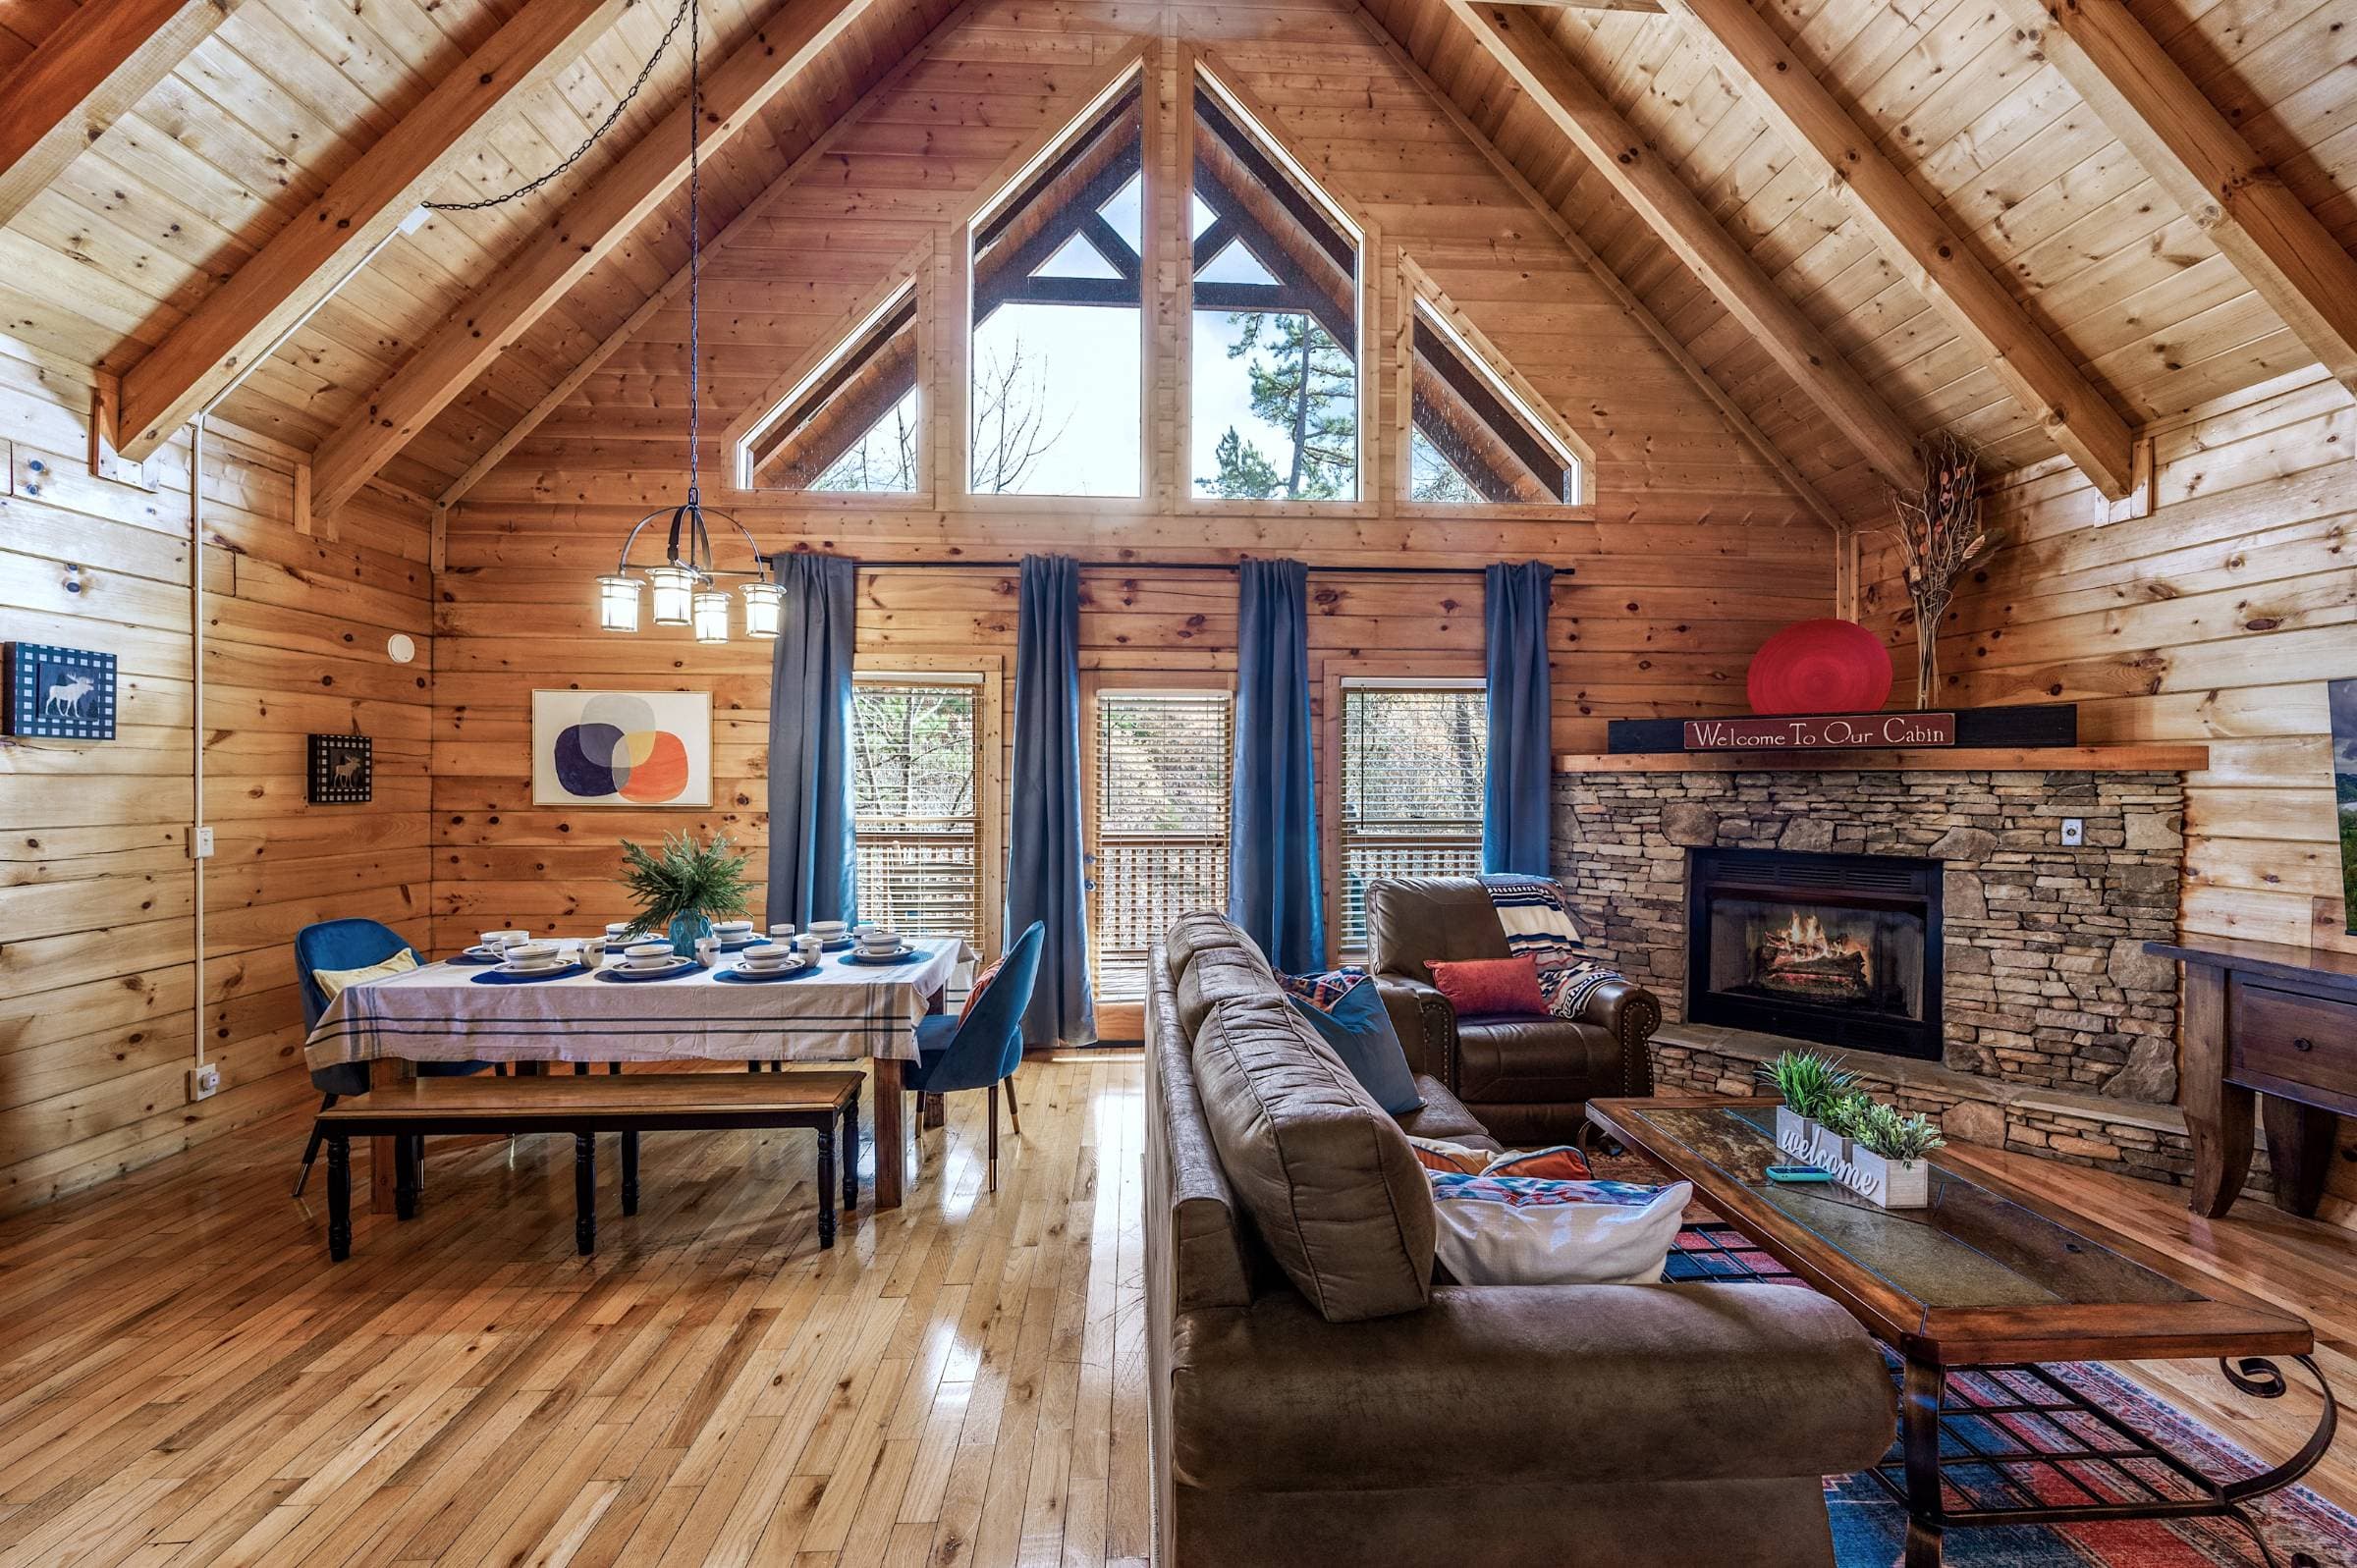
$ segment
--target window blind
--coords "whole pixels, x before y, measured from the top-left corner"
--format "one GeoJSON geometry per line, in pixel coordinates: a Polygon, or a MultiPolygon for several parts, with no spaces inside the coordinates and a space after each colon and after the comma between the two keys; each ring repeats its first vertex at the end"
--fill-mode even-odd
{"type": "Polygon", "coordinates": [[[1090,906],[1094,993],[1102,1000],[1128,1000],[1144,997],[1149,949],[1178,916],[1190,910],[1226,908],[1233,743],[1231,695],[1223,691],[1100,690],[1096,705],[1096,844],[1090,906]]]}
{"type": "Polygon", "coordinates": [[[952,676],[940,681],[860,679],[854,686],[854,825],[860,916],[917,935],[959,938],[980,946],[980,874],[976,781],[979,755],[978,686],[952,676]]]}
{"type": "Polygon", "coordinates": [[[1341,840],[1343,890],[1342,948],[1354,954],[1366,950],[1365,888],[1370,881],[1399,877],[1477,874],[1480,870],[1487,733],[1486,692],[1477,684],[1388,684],[1343,688],[1341,840]]]}

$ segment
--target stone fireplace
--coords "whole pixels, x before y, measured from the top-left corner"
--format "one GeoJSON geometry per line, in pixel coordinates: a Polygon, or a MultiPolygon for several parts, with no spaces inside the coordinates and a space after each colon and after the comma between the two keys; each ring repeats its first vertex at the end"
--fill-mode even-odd
{"type": "Polygon", "coordinates": [[[1666,1023],[1655,1041],[1660,1091],[1744,1092],[1758,1060],[1800,1040],[1832,1045],[1879,1090],[1943,1117],[1957,1136],[2176,1181],[2190,1166],[2176,1096],[2177,980],[2173,965],[2143,953],[2145,941],[2174,939],[2183,864],[2181,773],[1727,766],[1727,758],[1627,757],[1565,760],[1555,786],[1554,864],[1586,942],[1662,999],[1666,1023]],[[1907,970],[1906,938],[1922,933],[1922,971],[1907,970]]]}

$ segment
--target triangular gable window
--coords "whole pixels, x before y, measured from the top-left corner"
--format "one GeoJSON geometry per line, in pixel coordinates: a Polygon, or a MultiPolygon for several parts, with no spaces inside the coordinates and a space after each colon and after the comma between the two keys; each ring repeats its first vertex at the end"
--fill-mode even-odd
{"type": "Polygon", "coordinates": [[[1421,293],[1413,296],[1412,389],[1408,499],[1416,502],[1470,505],[1567,504],[1582,500],[1582,458],[1539,406],[1496,368],[1483,349],[1454,327],[1421,293]]]}
{"type": "Polygon", "coordinates": [[[1141,76],[1133,69],[1100,94],[1064,134],[983,205],[971,224],[969,486],[974,494],[1136,496],[1142,487],[1143,229],[1141,76]]]}
{"type": "Polygon", "coordinates": [[[782,399],[777,410],[738,446],[740,481],[749,488],[841,493],[913,493],[922,488],[915,287],[912,279],[892,293],[782,399]]]}
{"type": "Polygon", "coordinates": [[[1218,80],[1199,69],[1193,96],[1194,155],[1192,201],[1193,303],[1190,371],[1192,487],[1200,495],[1229,499],[1353,500],[1358,496],[1361,379],[1358,372],[1361,232],[1218,80]]]}

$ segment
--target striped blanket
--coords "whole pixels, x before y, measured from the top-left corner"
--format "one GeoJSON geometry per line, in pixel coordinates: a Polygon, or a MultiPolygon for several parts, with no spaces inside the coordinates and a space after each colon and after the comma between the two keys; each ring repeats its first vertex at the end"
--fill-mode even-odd
{"type": "Polygon", "coordinates": [[[1580,935],[1563,901],[1560,887],[1552,880],[1521,875],[1493,875],[1481,877],[1503,926],[1510,954],[1532,956],[1537,967],[1542,992],[1556,1016],[1578,1017],[1595,991],[1608,981],[1625,978],[1618,972],[1583,956],[1580,935]]]}

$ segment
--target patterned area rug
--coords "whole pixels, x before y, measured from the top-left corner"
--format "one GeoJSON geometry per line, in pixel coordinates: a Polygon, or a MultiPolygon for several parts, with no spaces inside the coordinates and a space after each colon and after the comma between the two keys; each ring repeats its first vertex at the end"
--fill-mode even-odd
{"type": "MultiPolygon", "coordinates": [[[[2274,1558],[2263,1551],[2233,1519],[2141,1520],[2074,1525],[1951,1528],[1945,1536],[1945,1562],[1954,1568],[2357,1568],[2357,1519],[2301,1486],[2261,1498],[2247,1509],[2274,1558]]],[[[2066,1408],[2066,1393],[2086,1402],[2131,1433],[2178,1456],[2206,1476],[2232,1480],[2267,1468],[2255,1456],[2099,1363],[2048,1366],[2009,1382],[1987,1377],[1951,1378],[1947,1404],[2053,1404],[2055,1415],[2018,1411],[1963,1423],[1949,1417],[1950,1456],[1983,1430],[2004,1446],[2051,1452],[2106,1439],[2100,1420],[2066,1408]]],[[[2141,1486],[2167,1495],[2196,1495],[2156,1462],[2071,1459],[1990,1466],[1989,1488],[2012,1486],[2056,1504],[2123,1494],[2141,1486]]],[[[1907,1515],[1871,1474],[1827,1479],[1827,1495],[1839,1568],[1894,1568],[1902,1556],[1907,1515]]],[[[1690,1207],[1665,1275],[1672,1280],[1722,1280],[1810,1288],[1700,1204],[1690,1207]]],[[[1596,1176],[1615,1180],[1660,1181],[1660,1171],[1633,1156],[1592,1156],[1596,1176]]]]}

